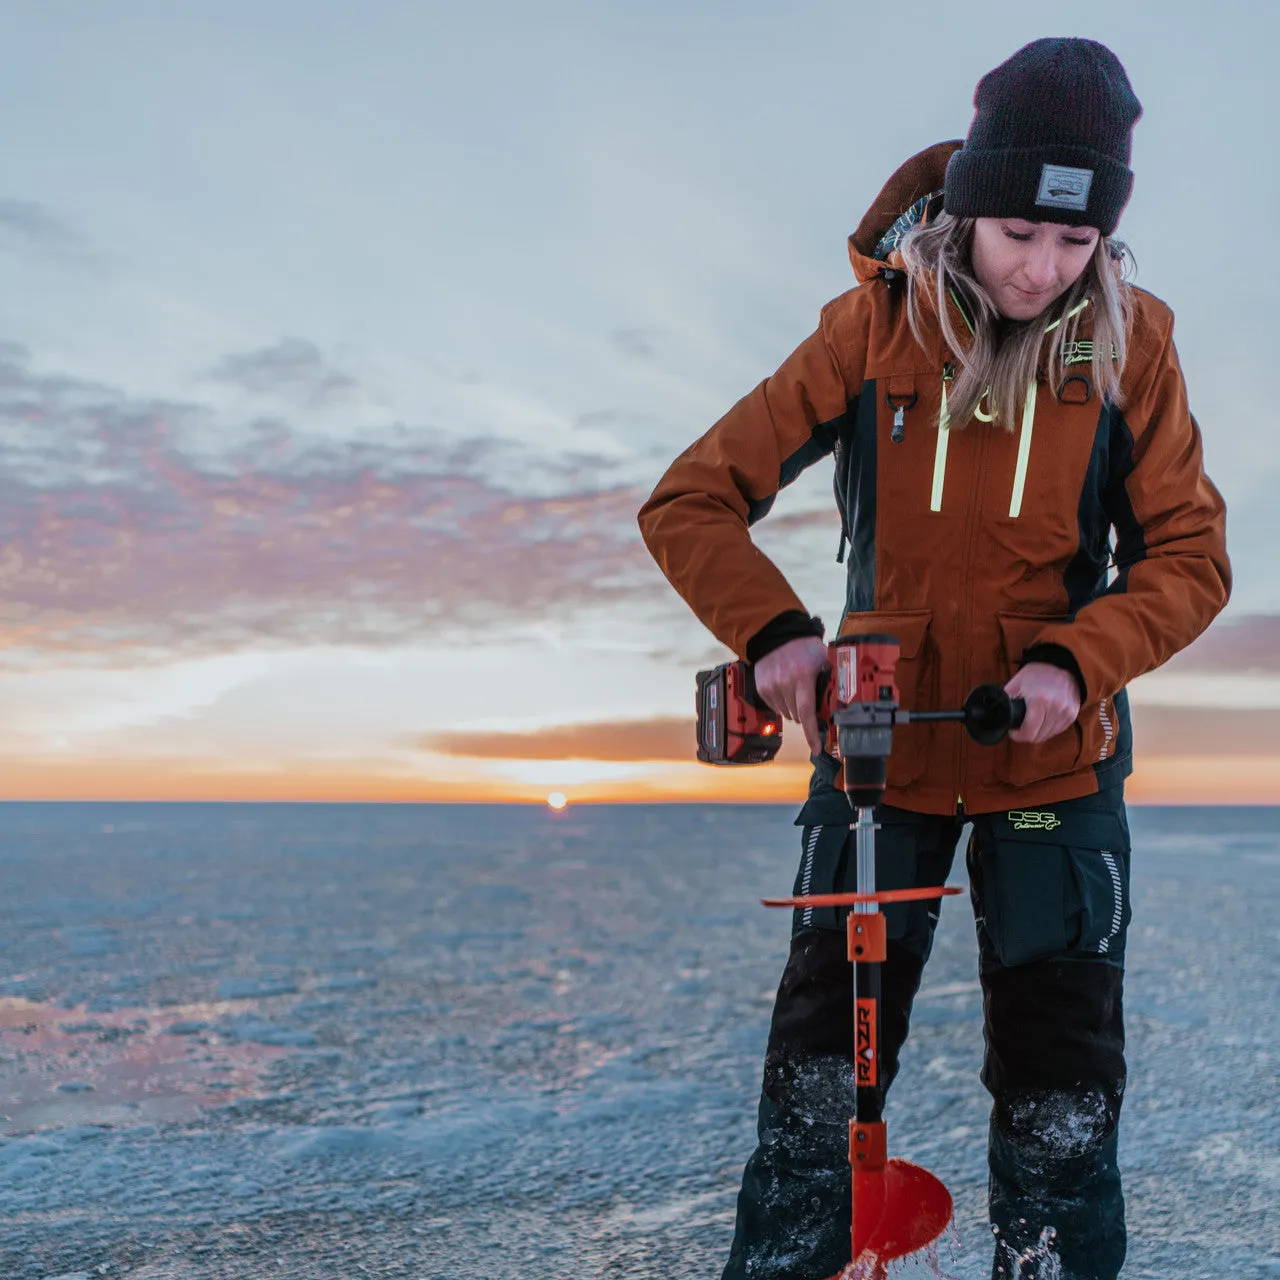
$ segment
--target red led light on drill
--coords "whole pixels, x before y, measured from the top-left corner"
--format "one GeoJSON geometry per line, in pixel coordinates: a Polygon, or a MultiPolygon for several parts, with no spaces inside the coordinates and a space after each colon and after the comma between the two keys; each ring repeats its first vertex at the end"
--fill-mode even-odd
{"type": "Polygon", "coordinates": [[[764,724],[761,729],[762,734],[765,736],[771,736],[777,732],[777,724],[770,722],[764,724]]]}

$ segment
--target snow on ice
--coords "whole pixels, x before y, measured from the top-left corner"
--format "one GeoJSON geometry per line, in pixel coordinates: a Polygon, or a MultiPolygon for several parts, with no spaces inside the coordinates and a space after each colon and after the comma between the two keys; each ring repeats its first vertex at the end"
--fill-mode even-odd
{"type": "MultiPolygon", "coordinates": [[[[715,1277],[729,1246],[739,1173],[751,1150],[770,993],[785,961],[789,918],[757,902],[789,887],[799,849],[790,811],[762,806],[525,807],[7,804],[0,814],[0,1276],[13,1280],[85,1277],[402,1277],[420,1280],[715,1277]]],[[[1280,810],[1134,810],[1134,902],[1126,995],[1131,1073],[1121,1143],[1131,1232],[1129,1278],[1276,1280],[1275,1243],[1280,1237],[1280,1130],[1274,993],[1279,979],[1280,810]]],[[[962,899],[948,901],[888,1115],[891,1153],[931,1168],[956,1196],[956,1223],[936,1265],[959,1280],[989,1276],[992,1241],[984,1212],[986,1100],[977,1079],[982,1044],[972,922],[962,899]]],[[[900,1275],[930,1274],[916,1259],[900,1275]]]]}

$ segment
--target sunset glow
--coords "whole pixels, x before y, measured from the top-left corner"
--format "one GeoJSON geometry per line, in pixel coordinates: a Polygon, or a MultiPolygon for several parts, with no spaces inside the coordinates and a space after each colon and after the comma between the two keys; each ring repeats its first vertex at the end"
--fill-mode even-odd
{"type": "MultiPolygon", "coordinates": [[[[887,126],[840,141],[839,83],[811,75],[806,57],[776,58],[770,23],[696,24],[681,37],[717,50],[713,61],[683,56],[655,96],[648,12],[520,18],[521,38],[494,43],[492,23],[459,6],[450,27],[470,30],[492,88],[483,111],[442,110],[462,62],[413,6],[404,7],[405,38],[373,37],[377,55],[349,57],[346,17],[329,60],[318,15],[300,45],[287,24],[257,12],[221,27],[167,6],[175,86],[132,72],[146,18],[67,26],[48,5],[13,7],[5,195],[0,207],[0,790],[5,798],[487,802],[720,801],[802,803],[810,768],[797,726],[778,722],[782,752],[768,767],[714,769],[696,764],[694,674],[733,656],[674,590],[640,539],[636,513],[667,466],[812,332],[824,304],[854,286],[845,238],[902,158],[965,126],[975,73],[991,56],[983,24],[938,54],[925,95],[905,94],[893,59],[860,65],[856,93],[898,105],[887,126]],[[221,71],[252,49],[289,70],[252,93],[221,71]],[[759,101],[749,69],[767,51],[771,92],[759,101]],[[22,32],[40,31],[40,56],[20,57],[22,32]],[[525,37],[540,28],[547,44],[530,58],[525,37]]],[[[1234,581],[1229,611],[1191,648],[1133,686],[1137,770],[1128,791],[1136,802],[1280,802],[1280,591],[1274,494],[1280,486],[1269,370],[1257,340],[1271,321],[1266,271],[1186,271],[1187,245],[1260,197],[1250,158],[1267,153],[1266,115],[1173,95],[1140,123],[1144,156],[1210,156],[1214,180],[1187,184],[1185,167],[1144,163],[1120,233],[1141,264],[1136,283],[1169,300],[1208,472],[1228,502],[1234,581]]],[[[847,566],[826,458],[785,486],[749,530],[754,546],[834,634],[845,601],[847,566]]],[[[1233,68],[1270,48],[1210,23],[1233,68]]],[[[795,48],[824,49],[827,17],[788,21],[795,48]]]]}
{"type": "MultiPolygon", "coordinates": [[[[545,787],[477,771],[473,775],[446,782],[399,771],[388,762],[380,768],[377,762],[322,768],[300,762],[249,773],[214,760],[176,764],[162,760],[31,762],[0,759],[0,800],[83,800],[532,803],[557,808],[545,787]]],[[[719,769],[695,763],[654,762],[628,777],[580,783],[573,788],[573,803],[642,802],[756,802],[800,806],[806,796],[810,771],[807,764],[776,762],[761,766],[719,769]]],[[[1126,788],[1129,801],[1140,804],[1280,804],[1280,757],[1190,756],[1141,759],[1126,788]]]]}

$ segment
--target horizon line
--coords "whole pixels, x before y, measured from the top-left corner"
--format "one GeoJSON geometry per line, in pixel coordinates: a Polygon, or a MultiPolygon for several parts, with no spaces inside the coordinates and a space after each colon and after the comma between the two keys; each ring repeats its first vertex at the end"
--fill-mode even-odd
{"type": "MultiPolygon", "coordinates": [[[[578,808],[658,806],[681,807],[724,805],[794,809],[804,801],[787,799],[752,799],[730,796],[621,798],[587,797],[569,800],[562,806],[553,806],[544,798],[530,798],[521,796],[456,798],[430,798],[216,797],[45,797],[0,796],[0,807],[12,805],[129,805],[178,806],[187,805],[326,806],[475,807],[532,807],[563,814],[578,808]]],[[[1203,808],[1280,809],[1280,800],[1125,798],[1126,808],[1203,808]]],[[[964,815],[970,818],[1001,810],[984,810],[964,815]]]]}

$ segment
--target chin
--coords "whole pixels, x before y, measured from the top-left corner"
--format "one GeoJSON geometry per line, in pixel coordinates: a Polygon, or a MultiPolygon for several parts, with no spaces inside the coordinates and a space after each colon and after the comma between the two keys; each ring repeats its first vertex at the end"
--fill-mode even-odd
{"type": "Polygon", "coordinates": [[[1019,295],[1003,299],[1001,308],[1006,318],[1019,321],[1025,321],[1033,319],[1041,314],[1051,305],[1055,298],[1048,294],[1042,299],[1031,300],[1019,295]]]}

